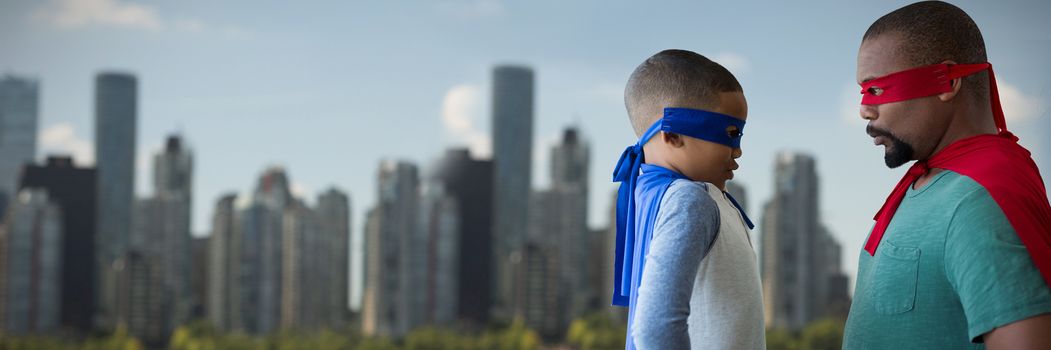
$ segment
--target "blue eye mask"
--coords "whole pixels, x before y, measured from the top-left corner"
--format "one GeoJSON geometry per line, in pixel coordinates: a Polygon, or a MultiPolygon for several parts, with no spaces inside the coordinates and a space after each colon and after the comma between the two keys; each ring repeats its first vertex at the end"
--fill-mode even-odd
{"type": "MultiPolygon", "coordinates": [[[[724,114],[701,110],[684,108],[664,108],[664,117],[652,126],[651,130],[659,126],[660,131],[675,133],[724,145],[734,149],[738,149],[742,138],[745,121],[724,114]],[[737,131],[727,131],[731,126],[735,127],[737,131]]],[[[640,144],[645,144],[652,135],[640,139],[640,144]]],[[[646,134],[651,134],[649,129],[646,134]]]]}

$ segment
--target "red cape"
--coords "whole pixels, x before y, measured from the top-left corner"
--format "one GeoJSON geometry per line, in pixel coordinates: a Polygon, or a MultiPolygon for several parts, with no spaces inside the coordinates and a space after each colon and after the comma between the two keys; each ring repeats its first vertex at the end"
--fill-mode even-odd
{"type": "Polygon", "coordinates": [[[953,171],[972,179],[985,188],[1001,209],[1030,254],[1032,260],[1040,271],[1046,283],[1051,287],[1051,209],[1041,175],[1029,152],[1017,143],[1018,138],[1005,130],[998,135],[981,135],[959,140],[942,150],[925,162],[918,162],[911,167],[906,175],[898,184],[876,216],[877,223],[864,248],[870,253],[874,253],[887,227],[909,186],[930,168],[939,168],[953,171]]]}

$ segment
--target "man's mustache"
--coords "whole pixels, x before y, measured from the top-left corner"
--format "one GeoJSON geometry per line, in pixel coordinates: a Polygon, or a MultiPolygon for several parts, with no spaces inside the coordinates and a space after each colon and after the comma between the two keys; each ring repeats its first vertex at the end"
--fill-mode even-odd
{"type": "Polygon", "coordinates": [[[876,137],[881,136],[897,140],[899,139],[888,131],[874,127],[871,125],[866,125],[866,133],[871,137],[876,137]]]}

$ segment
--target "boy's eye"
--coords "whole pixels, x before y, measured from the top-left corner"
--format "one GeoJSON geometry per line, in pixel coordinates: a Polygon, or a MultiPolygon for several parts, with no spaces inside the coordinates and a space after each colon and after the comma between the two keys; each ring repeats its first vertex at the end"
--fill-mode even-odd
{"type": "Polygon", "coordinates": [[[866,90],[868,94],[875,96],[879,96],[885,91],[881,88],[876,86],[871,86],[873,87],[870,87],[866,90]]]}
{"type": "Polygon", "coordinates": [[[727,129],[727,135],[732,139],[738,138],[741,137],[741,131],[735,127],[732,126],[727,129]]]}

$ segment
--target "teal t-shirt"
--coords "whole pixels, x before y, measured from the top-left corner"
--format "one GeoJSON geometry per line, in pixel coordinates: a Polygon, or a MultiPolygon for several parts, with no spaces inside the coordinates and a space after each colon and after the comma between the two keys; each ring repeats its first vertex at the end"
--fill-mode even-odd
{"type": "Polygon", "coordinates": [[[983,187],[968,177],[946,170],[936,175],[919,191],[910,187],[888,227],[874,257],[861,250],[855,292],[844,335],[844,349],[982,349],[981,336],[995,328],[1051,311],[1051,291],[1001,209],[983,187]]]}

